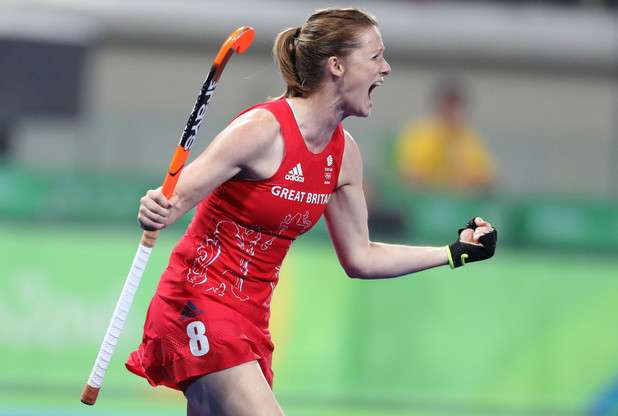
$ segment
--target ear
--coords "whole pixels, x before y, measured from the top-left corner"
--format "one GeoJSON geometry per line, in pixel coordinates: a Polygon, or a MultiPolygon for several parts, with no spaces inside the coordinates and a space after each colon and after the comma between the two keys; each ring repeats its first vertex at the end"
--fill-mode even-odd
{"type": "Polygon", "coordinates": [[[345,70],[344,68],[342,59],[336,56],[331,56],[327,61],[327,66],[329,73],[330,73],[334,76],[339,77],[342,75],[345,70]]]}

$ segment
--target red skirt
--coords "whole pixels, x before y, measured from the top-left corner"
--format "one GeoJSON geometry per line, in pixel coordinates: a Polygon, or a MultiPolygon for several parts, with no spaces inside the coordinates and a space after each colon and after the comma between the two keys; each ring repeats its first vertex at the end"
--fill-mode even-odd
{"type": "Polygon", "coordinates": [[[209,297],[193,298],[169,298],[155,294],[148,309],[142,342],[137,350],[130,354],[126,366],[131,372],[147,379],[152,386],[163,385],[179,390],[179,383],[190,378],[222,370],[252,361],[257,360],[271,388],[273,380],[272,363],[273,344],[267,331],[262,330],[246,317],[256,313],[248,309],[246,315],[236,308],[232,308],[209,297]]]}

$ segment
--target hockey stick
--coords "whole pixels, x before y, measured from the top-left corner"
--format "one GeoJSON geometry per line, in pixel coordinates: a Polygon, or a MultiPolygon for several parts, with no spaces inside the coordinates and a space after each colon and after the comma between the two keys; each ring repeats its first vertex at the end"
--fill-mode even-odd
{"type": "MultiPolygon", "coordinates": [[[[167,199],[171,198],[180,174],[185,165],[189,153],[201,124],[211,98],[218,81],[227,62],[234,52],[242,53],[251,45],[255,34],[253,29],[249,27],[242,27],[231,34],[223,44],[218,53],[197,98],[196,102],[184,130],[169,167],[162,186],[162,192],[167,199]]],[[[158,231],[144,231],[139,246],[118,301],[104,339],[87,383],[81,395],[81,400],[84,404],[91,405],[95,403],[105,374],[135,295],[138,286],[158,236],[158,231]]]]}

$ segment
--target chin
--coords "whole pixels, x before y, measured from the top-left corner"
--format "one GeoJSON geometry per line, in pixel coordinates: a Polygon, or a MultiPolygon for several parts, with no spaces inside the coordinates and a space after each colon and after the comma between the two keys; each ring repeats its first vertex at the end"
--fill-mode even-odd
{"type": "Polygon", "coordinates": [[[355,117],[363,118],[367,118],[370,116],[371,112],[371,110],[361,110],[354,114],[355,117]]]}
{"type": "Polygon", "coordinates": [[[368,106],[361,116],[361,117],[366,118],[370,116],[371,114],[372,107],[372,103],[370,102],[368,106]]]}
{"type": "Polygon", "coordinates": [[[366,118],[370,115],[372,107],[372,102],[370,101],[366,101],[368,102],[361,102],[363,103],[354,107],[355,108],[350,108],[351,112],[348,112],[348,116],[358,117],[362,118],[366,118]]]}
{"type": "Polygon", "coordinates": [[[371,101],[368,101],[367,103],[361,106],[358,110],[358,117],[366,118],[370,116],[372,108],[373,105],[371,101]]]}

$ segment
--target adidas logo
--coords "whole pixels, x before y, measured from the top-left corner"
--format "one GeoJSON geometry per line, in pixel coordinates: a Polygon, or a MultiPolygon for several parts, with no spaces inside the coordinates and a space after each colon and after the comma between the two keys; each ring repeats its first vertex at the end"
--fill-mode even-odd
{"type": "Polygon", "coordinates": [[[304,178],[300,162],[297,165],[285,175],[285,179],[294,181],[299,182],[304,182],[304,178]]]}
{"type": "Polygon", "coordinates": [[[179,318],[181,322],[185,320],[199,316],[204,314],[203,310],[200,310],[195,304],[190,301],[187,301],[179,318]]]}

